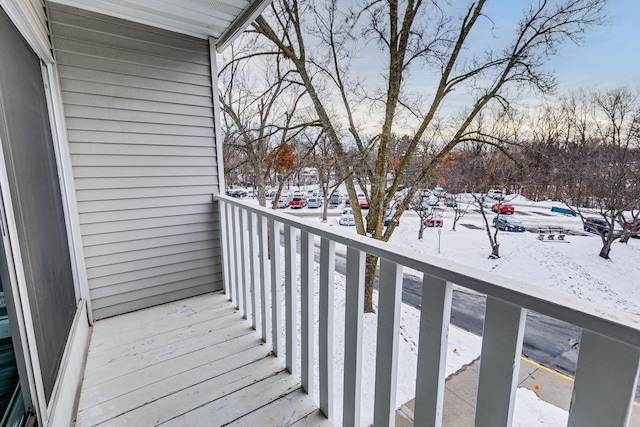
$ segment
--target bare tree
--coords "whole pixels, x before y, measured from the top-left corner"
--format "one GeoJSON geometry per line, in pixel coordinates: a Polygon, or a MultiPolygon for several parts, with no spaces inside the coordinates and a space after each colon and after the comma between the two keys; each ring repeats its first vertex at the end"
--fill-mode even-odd
{"type": "MultiPolygon", "coordinates": [[[[640,173],[637,168],[640,161],[640,106],[637,95],[625,88],[616,88],[579,97],[579,104],[584,106],[578,111],[589,111],[588,115],[580,115],[575,121],[579,123],[586,122],[585,126],[577,126],[575,134],[570,135],[574,141],[569,152],[561,158],[562,168],[568,170],[563,201],[571,208],[579,214],[586,229],[597,231],[602,241],[602,246],[599,255],[608,260],[612,244],[626,234],[617,227],[621,222],[626,229],[634,223],[637,209],[640,204],[640,173]],[[600,218],[607,224],[606,228],[589,225],[591,215],[600,218]]],[[[574,98],[567,103],[572,106],[577,103],[574,98]]]]}
{"type": "MultiPolygon", "coordinates": [[[[584,32],[602,19],[605,0],[587,0],[533,1],[523,13],[513,34],[499,34],[499,29],[486,24],[491,22],[484,0],[468,3],[459,17],[455,14],[462,9],[437,0],[424,2],[390,0],[386,2],[368,1],[357,4],[342,5],[338,0],[310,3],[299,0],[278,0],[273,3],[271,11],[256,20],[252,29],[273,44],[273,53],[287,58],[297,74],[297,81],[306,88],[315,112],[333,146],[337,162],[346,177],[351,174],[353,165],[348,162],[341,131],[345,131],[360,155],[365,176],[355,176],[345,181],[350,200],[356,200],[356,177],[368,183],[361,188],[370,203],[365,222],[360,208],[353,203],[357,232],[387,242],[395,228],[394,224],[383,227],[385,209],[394,198],[424,135],[438,123],[438,117],[446,114],[453,93],[466,93],[465,108],[457,108],[462,113],[448,119],[453,126],[435,154],[413,181],[395,219],[399,217],[418,189],[422,188],[441,159],[469,135],[469,126],[480,112],[494,103],[508,109],[517,91],[526,86],[546,93],[554,88],[554,79],[543,67],[549,55],[555,54],[559,44],[567,41],[580,42],[584,32]],[[353,67],[361,50],[376,44],[386,57],[380,61],[384,84],[371,88],[371,82],[359,82],[353,67]],[[416,125],[389,183],[389,161],[396,127],[412,122],[416,125]],[[361,125],[365,116],[379,118],[380,126],[372,138],[366,139],[361,125]],[[433,83],[424,94],[405,90],[412,77],[433,83]],[[473,44],[483,29],[489,37],[495,36],[493,48],[473,44]],[[367,162],[375,154],[372,165],[367,162]]],[[[372,311],[372,295],[377,259],[367,255],[365,310],[372,311]]]]}
{"type": "Polygon", "coordinates": [[[226,65],[220,69],[219,78],[226,83],[221,86],[219,97],[222,114],[224,139],[223,152],[226,164],[231,163],[235,168],[248,167],[253,173],[257,199],[261,205],[265,206],[266,183],[274,169],[274,164],[281,150],[285,149],[307,129],[318,124],[299,112],[305,93],[304,89],[287,79],[290,70],[283,66],[283,58],[272,57],[267,60],[261,57],[245,56],[241,52],[237,53],[232,49],[230,58],[226,65]],[[263,79],[258,79],[247,72],[247,67],[255,66],[255,61],[266,61],[263,79]]]}

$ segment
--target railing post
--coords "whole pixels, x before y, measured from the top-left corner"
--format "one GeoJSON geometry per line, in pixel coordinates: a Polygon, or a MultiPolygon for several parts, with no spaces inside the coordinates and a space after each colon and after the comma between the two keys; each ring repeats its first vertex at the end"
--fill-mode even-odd
{"type": "Polygon", "coordinates": [[[382,258],[380,262],[378,320],[376,359],[374,425],[378,427],[395,426],[395,411],[397,384],[397,372],[399,337],[402,284],[402,267],[393,262],[382,258]]]}
{"type": "Polygon", "coordinates": [[[233,243],[233,239],[234,233],[232,211],[233,207],[229,204],[225,205],[226,211],[225,215],[227,224],[227,252],[228,272],[227,274],[229,279],[228,286],[228,295],[230,300],[235,303],[234,285],[235,281],[235,272],[234,268],[235,262],[235,255],[233,243]]]}
{"type": "Polygon", "coordinates": [[[320,273],[319,314],[319,373],[320,409],[329,420],[333,419],[333,351],[334,293],[335,279],[334,281],[335,263],[335,242],[326,238],[321,238],[320,257],[320,273]]]}
{"type": "Polygon", "coordinates": [[[223,275],[223,289],[225,294],[230,298],[229,281],[229,230],[229,226],[227,218],[227,203],[222,200],[217,200],[218,206],[220,230],[221,256],[223,275]]]}
{"type": "Polygon", "coordinates": [[[269,306],[267,300],[268,296],[266,283],[267,281],[268,249],[267,218],[260,215],[258,217],[258,234],[259,256],[259,281],[260,289],[261,311],[261,336],[263,341],[267,343],[267,312],[269,306]]]}
{"type": "Polygon", "coordinates": [[[591,426],[626,427],[629,422],[640,369],[640,349],[585,329],[582,333],[574,386],[572,395],[568,426],[573,427],[591,426]]]}
{"type": "Polygon", "coordinates": [[[276,356],[279,354],[279,337],[282,320],[281,309],[281,295],[280,250],[280,236],[281,224],[271,219],[269,221],[269,243],[271,262],[271,328],[272,350],[276,356]]]}
{"type": "Polygon", "coordinates": [[[482,342],[482,347],[475,420],[475,426],[481,427],[512,426],[513,411],[522,349],[526,312],[523,308],[492,297],[487,297],[482,342]]]}
{"type": "Polygon", "coordinates": [[[248,211],[248,224],[249,246],[249,281],[251,300],[251,313],[252,317],[251,320],[253,329],[257,331],[257,301],[258,297],[257,292],[257,277],[256,279],[257,271],[256,264],[258,256],[256,249],[256,214],[248,211]]]}
{"type": "Polygon", "coordinates": [[[343,425],[360,427],[362,359],[362,340],[364,293],[365,253],[359,250],[350,247],[347,248],[346,271],[345,327],[344,389],[343,402],[343,425]]]}
{"type": "Polygon", "coordinates": [[[297,301],[295,281],[296,277],[295,268],[296,242],[295,235],[295,229],[289,225],[285,225],[284,229],[285,249],[285,307],[286,351],[286,366],[289,371],[295,375],[294,369],[297,357],[296,332],[297,334],[297,301]]]}
{"type": "Polygon", "coordinates": [[[314,345],[314,323],[315,323],[314,310],[314,236],[304,230],[301,233],[301,339],[301,383],[302,387],[308,394],[312,393],[313,387],[314,345]]]}
{"type": "Polygon", "coordinates": [[[440,427],[442,423],[443,406],[445,385],[447,348],[453,291],[452,284],[438,278],[424,274],[423,281],[420,318],[419,341],[415,407],[414,414],[414,426],[440,427]]]}

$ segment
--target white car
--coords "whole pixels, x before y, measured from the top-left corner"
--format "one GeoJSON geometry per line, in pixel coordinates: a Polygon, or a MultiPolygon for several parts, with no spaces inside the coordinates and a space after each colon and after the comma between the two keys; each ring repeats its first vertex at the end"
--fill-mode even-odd
{"type": "Polygon", "coordinates": [[[321,198],[315,197],[309,197],[307,200],[307,207],[310,208],[320,208],[322,205],[323,201],[321,198]]]}
{"type": "Polygon", "coordinates": [[[504,199],[504,195],[502,191],[503,190],[491,189],[487,192],[487,197],[496,200],[502,200],[504,199]]]}
{"type": "Polygon", "coordinates": [[[351,208],[347,208],[342,211],[341,216],[339,222],[340,225],[349,226],[355,226],[355,220],[354,216],[353,211],[351,208]]]}
{"type": "Polygon", "coordinates": [[[287,208],[289,205],[289,201],[285,198],[282,197],[278,199],[277,203],[277,207],[281,209],[287,208]]]}

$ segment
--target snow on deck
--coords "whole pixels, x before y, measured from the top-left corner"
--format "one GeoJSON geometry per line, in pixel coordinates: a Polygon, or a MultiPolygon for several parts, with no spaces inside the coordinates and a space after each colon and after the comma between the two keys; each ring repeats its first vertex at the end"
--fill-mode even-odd
{"type": "Polygon", "coordinates": [[[330,426],[329,422],[321,415],[310,397],[300,388],[300,384],[273,354],[224,294],[216,292],[98,321],[94,324],[76,420],[77,427],[100,425],[118,426],[193,425],[221,426],[226,425],[330,426]]]}

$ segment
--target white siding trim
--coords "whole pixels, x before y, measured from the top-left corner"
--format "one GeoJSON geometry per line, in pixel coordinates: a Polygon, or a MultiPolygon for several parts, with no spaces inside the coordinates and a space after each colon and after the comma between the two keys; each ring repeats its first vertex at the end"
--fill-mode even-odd
{"type": "Polygon", "coordinates": [[[61,195],[63,199],[63,210],[66,222],[66,227],[76,296],[77,300],[86,300],[89,322],[93,324],[93,319],[82,244],[77,201],[75,195],[75,190],[65,123],[63,107],[57,71],[55,64],[47,64],[43,69],[43,76],[46,83],[45,92],[48,105],[54,150],[60,183],[61,195]]]}
{"type": "Polygon", "coordinates": [[[220,120],[220,112],[218,88],[219,81],[218,77],[217,54],[215,40],[212,36],[210,39],[209,37],[210,54],[211,68],[212,90],[212,95],[214,119],[214,127],[216,143],[218,175],[219,192],[224,193],[226,189],[224,170],[223,148],[222,146],[223,140],[221,135],[220,120]]]}

